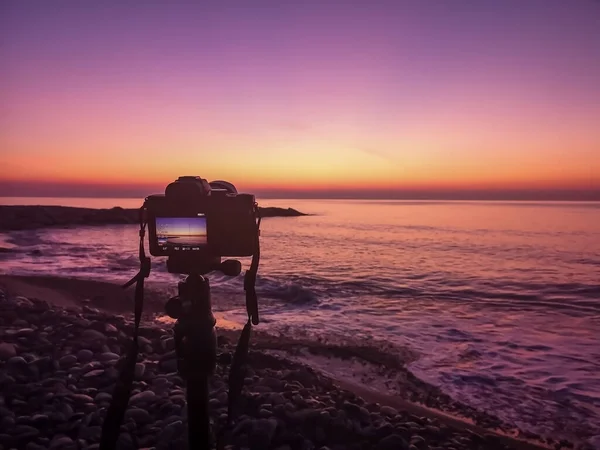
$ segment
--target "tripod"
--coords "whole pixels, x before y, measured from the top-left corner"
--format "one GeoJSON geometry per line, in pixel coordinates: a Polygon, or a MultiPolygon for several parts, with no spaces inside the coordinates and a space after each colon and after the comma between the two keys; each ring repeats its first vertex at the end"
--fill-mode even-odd
{"type": "Polygon", "coordinates": [[[176,320],[174,328],[178,372],[186,382],[186,390],[188,414],[189,449],[209,449],[211,445],[210,419],[208,404],[208,379],[215,369],[216,361],[217,344],[215,327],[216,321],[212,312],[209,279],[197,274],[191,274],[178,285],[178,296],[170,299],[165,306],[166,313],[176,320]]]}

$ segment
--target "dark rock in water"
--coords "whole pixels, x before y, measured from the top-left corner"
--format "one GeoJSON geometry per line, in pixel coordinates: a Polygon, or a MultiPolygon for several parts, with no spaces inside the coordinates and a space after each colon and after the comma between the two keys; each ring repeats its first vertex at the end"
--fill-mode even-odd
{"type": "MultiPolygon", "coordinates": [[[[139,223],[139,210],[116,207],[109,209],[97,209],[59,206],[20,205],[16,206],[8,205],[0,205],[0,230],[15,230],[32,229],[51,226],[84,225],[131,224],[139,223]]],[[[260,211],[261,217],[285,217],[304,216],[305,214],[291,208],[261,207],[260,211]]],[[[33,251],[41,253],[38,249],[33,251]]]]}
{"type": "Polygon", "coordinates": [[[405,441],[403,437],[397,434],[392,434],[380,440],[377,446],[377,450],[408,450],[408,445],[406,441],[405,441]]]}
{"type": "Polygon", "coordinates": [[[1,344],[0,342],[0,361],[4,361],[16,356],[16,354],[17,354],[15,345],[11,343],[2,342],[1,344]]]}

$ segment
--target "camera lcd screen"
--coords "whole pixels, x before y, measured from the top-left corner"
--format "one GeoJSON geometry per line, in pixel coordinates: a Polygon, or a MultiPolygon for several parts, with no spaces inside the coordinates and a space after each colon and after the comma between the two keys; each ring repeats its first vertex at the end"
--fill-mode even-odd
{"type": "Polygon", "coordinates": [[[207,244],[207,232],[206,217],[200,213],[197,217],[156,217],[156,234],[158,247],[163,251],[198,251],[204,249],[207,244]]]}

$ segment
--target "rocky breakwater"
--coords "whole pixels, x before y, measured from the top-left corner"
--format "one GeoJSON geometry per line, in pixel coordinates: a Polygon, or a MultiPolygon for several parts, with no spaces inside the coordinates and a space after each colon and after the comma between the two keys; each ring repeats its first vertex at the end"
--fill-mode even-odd
{"type": "MultiPolygon", "coordinates": [[[[125,317],[112,315],[87,307],[77,310],[63,310],[38,299],[10,296],[0,291],[0,449],[98,449],[102,423],[111,400],[119,362],[130,341],[131,321],[125,317]]],[[[227,448],[294,450],[315,449],[376,449],[380,450],[499,449],[516,448],[493,435],[477,434],[465,429],[449,427],[440,422],[364,401],[352,393],[336,388],[332,381],[307,367],[252,349],[243,394],[227,448]]],[[[141,330],[141,357],[137,365],[133,392],[121,431],[118,445],[120,449],[154,448],[159,449],[185,449],[186,414],[184,382],[177,372],[172,331],[147,323],[141,330]]],[[[210,386],[210,405],[214,423],[222,423],[226,416],[228,392],[226,381],[234,347],[227,339],[221,338],[219,344],[219,362],[210,386]]]]}
{"type": "MultiPolygon", "coordinates": [[[[52,226],[104,225],[115,224],[133,224],[139,222],[139,210],[116,207],[108,209],[99,209],[56,206],[12,206],[0,205],[0,231],[5,231],[31,229],[52,226]]],[[[287,217],[304,216],[307,215],[291,208],[260,207],[261,217],[287,217]]]]}

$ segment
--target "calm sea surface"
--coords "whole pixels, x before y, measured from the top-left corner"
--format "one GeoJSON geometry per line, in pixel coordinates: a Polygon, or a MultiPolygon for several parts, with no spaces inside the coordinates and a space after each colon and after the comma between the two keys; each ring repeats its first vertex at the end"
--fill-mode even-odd
{"type": "MultiPolygon", "coordinates": [[[[409,366],[415,375],[440,387],[455,398],[531,431],[573,438],[600,435],[600,233],[600,203],[277,200],[261,200],[263,206],[289,206],[314,215],[308,217],[263,219],[262,229],[262,256],[258,284],[264,327],[310,337],[411,348],[418,356],[409,366]]],[[[137,227],[118,226],[47,229],[9,233],[0,236],[0,246],[13,248],[14,252],[2,254],[2,272],[87,277],[123,282],[137,271],[137,227]]],[[[215,275],[212,279],[216,305],[233,320],[243,318],[242,278],[230,279],[215,275]]],[[[140,199],[0,199],[0,204],[58,204],[91,207],[140,207],[140,199]]],[[[165,273],[165,262],[154,258],[152,279],[174,287],[177,277],[165,273]]]]}

